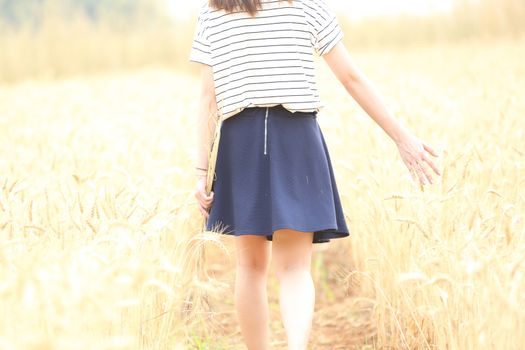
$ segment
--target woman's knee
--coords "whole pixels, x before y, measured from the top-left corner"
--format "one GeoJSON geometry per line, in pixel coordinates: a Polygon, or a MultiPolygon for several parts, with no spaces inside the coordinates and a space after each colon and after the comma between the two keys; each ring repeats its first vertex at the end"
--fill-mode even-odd
{"type": "Polygon", "coordinates": [[[313,239],[313,232],[305,232],[288,229],[274,231],[272,247],[272,257],[274,262],[276,275],[279,279],[290,272],[296,273],[297,271],[310,272],[311,264],[312,243],[313,239]]]}
{"type": "Polygon", "coordinates": [[[270,263],[270,243],[265,236],[247,235],[243,235],[235,237],[237,259],[236,260],[237,268],[254,272],[259,272],[263,273],[267,271],[270,263]]]}

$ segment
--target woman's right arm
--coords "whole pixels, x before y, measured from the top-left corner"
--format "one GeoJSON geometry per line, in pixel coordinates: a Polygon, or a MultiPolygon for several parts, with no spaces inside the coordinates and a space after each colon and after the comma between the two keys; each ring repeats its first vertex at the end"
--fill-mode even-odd
{"type": "Polygon", "coordinates": [[[403,160],[414,180],[416,173],[422,185],[426,184],[425,177],[432,184],[432,177],[427,169],[423,166],[423,162],[427,162],[437,175],[441,175],[437,167],[436,167],[425,152],[426,151],[434,156],[438,156],[436,152],[429,146],[425,144],[411,134],[409,130],[402,125],[386,107],[380,96],[375,90],[372,85],[360,70],[355,65],[342,41],[339,41],[331,50],[322,56],[332,71],[348,92],[367,113],[390,137],[397,145],[403,160]]]}
{"type": "Polygon", "coordinates": [[[201,76],[200,97],[198,107],[196,136],[197,142],[197,157],[195,166],[202,168],[207,168],[208,164],[208,160],[212,139],[215,129],[216,123],[216,119],[211,117],[217,112],[217,105],[216,101],[212,67],[204,64],[200,64],[201,68],[201,76]]]}
{"type": "MultiPolygon", "coordinates": [[[[207,169],[212,140],[217,124],[214,116],[217,110],[217,105],[216,101],[212,67],[205,64],[200,64],[201,68],[201,81],[199,105],[198,106],[196,133],[197,147],[195,166],[202,169],[207,169]]],[[[208,210],[211,206],[213,201],[214,195],[212,190],[208,195],[206,192],[206,179],[205,172],[201,171],[201,174],[198,179],[194,194],[198,201],[201,213],[207,218],[209,215],[208,210]]]]}

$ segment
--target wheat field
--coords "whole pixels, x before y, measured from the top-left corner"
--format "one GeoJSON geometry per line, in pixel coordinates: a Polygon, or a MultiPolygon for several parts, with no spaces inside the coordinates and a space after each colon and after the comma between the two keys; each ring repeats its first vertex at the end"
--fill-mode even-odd
{"type": "MultiPolygon", "coordinates": [[[[81,75],[55,80],[27,80],[0,86],[0,349],[101,349],[243,349],[233,310],[234,247],[232,237],[201,232],[202,221],[193,196],[194,121],[199,83],[195,74],[153,67],[128,72],[81,75]]],[[[318,69],[321,96],[326,106],[318,119],[328,144],[351,237],[315,247],[312,270],[318,296],[310,350],[365,349],[522,349],[525,345],[525,78],[525,40],[499,39],[400,49],[374,49],[351,52],[356,62],[381,93],[389,107],[406,126],[440,153],[437,163],[443,174],[434,185],[422,189],[412,182],[394,144],[347,94],[320,60],[318,69]]],[[[285,335],[279,319],[277,281],[272,274],[269,281],[273,349],[285,349],[285,335]]]]}

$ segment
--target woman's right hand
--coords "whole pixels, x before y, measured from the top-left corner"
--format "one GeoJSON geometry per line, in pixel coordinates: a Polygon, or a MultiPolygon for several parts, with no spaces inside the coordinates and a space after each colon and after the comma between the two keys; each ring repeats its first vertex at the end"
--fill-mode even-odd
{"type": "Polygon", "coordinates": [[[206,194],[206,176],[199,176],[197,181],[196,188],[194,192],[194,195],[198,202],[199,208],[202,213],[207,219],[209,215],[208,210],[211,206],[213,201],[214,195],[213,191],[210,192],[210,196],[206,194]]]}

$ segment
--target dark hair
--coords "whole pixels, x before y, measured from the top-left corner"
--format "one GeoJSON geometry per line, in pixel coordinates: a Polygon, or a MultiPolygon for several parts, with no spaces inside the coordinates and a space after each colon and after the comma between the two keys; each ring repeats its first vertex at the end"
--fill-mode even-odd
{"type": "MultiPolygon", "coordinates": [[[[233,11],[248,12],[253,17],[261,8],[261,0],[209,0],[209,6],[217,10],[224,10],[227,12],[235,12],[233,11]]],[[[279,0],[282,1],[287,1],[292,4],[293,0],[279,0]]]]}

